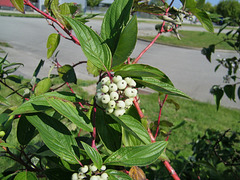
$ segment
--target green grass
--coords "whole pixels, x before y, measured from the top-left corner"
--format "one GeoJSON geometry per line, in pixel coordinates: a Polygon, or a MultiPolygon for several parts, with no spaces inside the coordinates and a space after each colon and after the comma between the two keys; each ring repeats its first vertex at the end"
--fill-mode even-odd
{"type": "Polygon", "coordinates": [[[39,14],[28,14],[16,13],[4,12],[0,12],[0,16],[4,16],[15,17],[23,17],[38,18],[43,18],[43,16],[39,14]]]}
{"type": "MultiPolygon", "coordinates": [[[[181,150],[181,155],[187,157],[191,155],[191,144],[192,140],[197,138],[198,135],[203,136],[206,129],[211,128],[223,132],[229,128],[234,131],[239,131],[240,123],[240,111],[237,109],[233,109],[221,107],[219,111],[216,111],[216,106],[212,104],[180,98],[172,98],[180,105],[180,109],[176,112],[174,104],[165,104],[163,109],[162,114],[161,120],[167,120],[171,122],[176,125],[182,122],[184,125],[172,131],[169,140],[168,148],[171,150],[181,150]]],[[[150,95],[141,95],[141,108],[144,108],[146,116],[153,121],[157,121],[159,108],[157,100],[158,98],[157,94],[152,94],[150,95]]]]}
{"type": "MultiPolygon", "coordinates": [[[[203,32],[197,31],[179,31],[181,39],[182,40],[178,40],[174,34],[172,34],[169,36],[160,36],[157,40],[156,42],[161,44],[177,46],[183,47],[196,48],[200,48],[207,47],[211,44],[214,44],[220,42],[218,41],[222,41],[222,36],[223,38],[224,34],[220,34],[218,37],[216,33],[203,32]]],[[[217,49],[230,50],[234,50],[226,43],[221,43],[216,46],[217,49]]],[[[140,39],[151,41],[155,38],[154,37],[148,36],[139,36],[139,40],[140,39]]]]}
{"type": "Polygon", "coordinates": [[[0,53],[5,53],[5,52],[1,47],[8,47],[12,48],[12,46],[5,42],[2,42],[0,41],[0,53]]]}

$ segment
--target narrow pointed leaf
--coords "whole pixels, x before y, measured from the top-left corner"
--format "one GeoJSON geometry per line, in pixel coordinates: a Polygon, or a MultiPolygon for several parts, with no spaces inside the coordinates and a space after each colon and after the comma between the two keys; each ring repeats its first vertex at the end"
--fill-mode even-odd
{"type": "Polygon", "coordinates": [[[59,68],[58,69],[58,73],[61,78],[66,82],[71,83],[75,83],[75,84],[77,83],[77,79],[76,74],[73,67],[70,65],[65,65],[59,68]]]}
{"type": "Polygon", "coordinates": [[[124,147],[121,148],[117,151],[112,154],[105,160],[104,164],[110,165],[129,166],[127,167],[136,166],[145,166],[150,164],[156,161],[160,156],[163,152],[167,145],[167,142],[165,141],[159,141],[157,142],[145,145],[140,146],[124,147]]]}
{"type": "Polygon", "coordinates": [[[42,139],[49,149],[59,156],[61,158],[72,164],[78,164],[79,162],[79,155],[78,146],[76,141],[73,137],[70,131],[59,121],[47,115],[40,113],[36,114],[33,114],[25,116],[29,122],[38,130],[42,139]]]}
{"type": "Polygon", "coordinates": [[[140,122],[131,116],[127,115],[122,115],[124,116],[117,117],[113,115],[111,115],[112,118],[121,125],[124,129],[137,138],[141,141],[146,144],[148,144],[152,141],[151,140],[147,131],[140,122]]]}
{"type": "Polygon", "coordinates": [[[111,66],[111,52],[108,46],[102,39],[99,35],[90,28],[84,24],[74,19],[68,17],[64,17],[69,23],[73,29],[81,45],[83,51],[88,60],[92,62],[95,66],[104,71],[109,70],[110,70],[111,66]]]}
{"type": "Polygon", "coordinates": [[[102,166],[103,162],[100,154],[93,148],[87,144],[83,142],[80,143],[84,146],[83,147],[87,154],[90,158],[96,167],[100,170],[102,166]]]}
{"type": "Polygon", "coordinates": [[[51,80],[50,78],[46,78],[46,79],[41,80],[36,86],[34,93],[36,96],[43,94],[49,91],[49,90],[51,86],[52,85],[51,80]]]}
{"type": "Polygon", "coordinates": [[[56,97],[49,97],[47,98],[46,98],[49,104],[58,112],[78,126],[78,127],[83,129],[89,132],[92,132],[93,128],[91,123],[90,121],[84,113],[77,109],[77,107],[71,102],[65,99],[63,99],[56,97]]]}
{"type": "Polygon", "coordinates": [[[10,105],[7,100],[7,99],[0,95],[0,105],[5,105],[6,106],[10,105]]]}
{"type": "Polygon", "coordinates": [[[55,33],[53,33],[49,35],[47,43],[47,58],[50,58],[53,54],[58,46],[60,41],[60,35],[55,33]]]}
{"type": "Polygon", "coordinates": [[[134,16],[123,30],[123,31],[120,35],[119,41],[117,45],[116,50],[114,53],[113,58],[113,67],[121,64],[130,56],[136,44],[137,38],[137,30],[138,32],[137,23],[137,18],[138,17],[134,16]]]}
{"type": "Polygon", "coordinates": [[[115,170],[111,169],[108,169],[105,171],[109,176],[108,180],[132,180],[132,178],[126,174],[120,171],[115,170]]]}
{"type": "Polygon", "coordinates": [[[16,9],[22,13],[25,13],[24,6],[24,0],[10,0],[13,5],[16,9]]]}
{"type": "Polygon", "coordinates": [[[18,173],[17,176],[15,176],[14,180],[38,180],[38,179],[35,174],[35,173],[27,171],[25,171],[18,173]]]}
{"type": "Polygon", "coordinates": [[[102,23],[101,32],[101,36],[106,43],[107,43],[111,50],[111,51],[113,55],[117,46],[122,29],[127,23],[129,19],[130,13],[131,7],[132,9],[133,0],[115,0],[107,11],[105,15],[102,23]]]}
{"type": "Polygon", "coordinates": [[[204,10],[200,10],[196,8],[196,9],[191,10],[191,11],[198,19],[204,28],[208,31],[213,33],[214,32],[214,28],[210,17],[208,15],[204,10]]]}

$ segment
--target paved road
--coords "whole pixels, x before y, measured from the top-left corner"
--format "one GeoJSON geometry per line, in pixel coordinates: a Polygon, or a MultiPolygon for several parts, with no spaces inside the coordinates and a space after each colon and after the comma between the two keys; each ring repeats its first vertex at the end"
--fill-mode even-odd
{"type": "MultiPolygon", "coordinates": [[[[225,73],[224,69],[219,69],[218,73],[214,73],[215,64],[210,64],[201,53],[200,50],[196,50],[172,47],[155,44],[146,54],[145,53],[139,63],[149,64],[158,68],[168,75],[173,82],[176,88],[180,89],[194,99],[206,102],[213,102],[213,98],[209,93],[209,89],[214,83],[218,84],[222,84],[222,77],[225,73]]],[[[36,66],[40,59],[45,59],[45,66],[40,75],[41,76],[46,75],[52,63],[46,58],[46,42],[49,34],[55,32],[47,23],[45,19],[7,17],[0,17],[0,22],[1,26],[0,31],[0,41],[7,42],[15,48],[4,48],[7,53],[8,51],[8,59],[14,62],[22,62],[26,65],[17,72],[17,73],[30,78],[36,66]]],[[[82,52],[80,47],[65,39],[62,39],[59,47],[60,52],[58,56],[58,59],[61,64],[72,64],[82,60],[86,60],[82,52]]],[[[76,68],[76,71],[78,78],[87,79],[93,79],[93,77],[87,73],[85,64],[76,68]]],[[[142,41],[138,41],[135,49],[131,57],[136,57],[149,43],[142,41]]],[[[233,103],[226,99],[223,99],[222,105],[227,106],[240,108],[240,103],[233,103]]],[[[88,25],[92,26],[92,28],[98,32],[100,32],[100,21],[91,21],[88,25]]],[[[229,52],[216,52],[214,56],[217,57],[227,57],[235,54],[229,52]]],[[[154,24],[139,23],[140,28],[149,30],[149,26],[154,26],[154,24]]]]}

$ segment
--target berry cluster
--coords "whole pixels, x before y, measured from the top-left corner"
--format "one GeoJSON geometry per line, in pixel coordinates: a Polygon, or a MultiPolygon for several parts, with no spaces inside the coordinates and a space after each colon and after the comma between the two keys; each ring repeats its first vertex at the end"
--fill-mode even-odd
{"type": "Polygon", "coordinates": [[[111,81],[109,77],[106,77],[102,78],[100,82],[98,83],[97,88],[96,96],[95,96],[97,104],[105,109],[107,114],[113,114],[118,117],[123,115],[125,113],[126,109],[128,109],[132,106],[133,102],[135,96],[137,96],[137,89],[133,87],[137,86],[136,85],[136,83],[132,78],[128,77],[124,78],[124,79],[120,76],[119,75],[113,77],[111,81]]]}
{"type": "Polygon", "coordinates": [[[107,180],[108,178],[108,174],[104,172],[106,170],[106,166],[104,165],[102,166],[100,170],[102,171],[98,171],[97,167],[95,165],[91,165],[89,166],[85,165],[79,169],[79,173],[76,173],[72,174],[72,180],[82,180],[86,179],[87,180],[87,179],[92,180],[107,180]]]}

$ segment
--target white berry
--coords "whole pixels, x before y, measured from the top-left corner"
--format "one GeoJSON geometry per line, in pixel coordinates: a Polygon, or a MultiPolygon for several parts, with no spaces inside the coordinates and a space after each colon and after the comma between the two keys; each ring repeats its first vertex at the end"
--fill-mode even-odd
{"type": "Polygon", "coordinates": [[[94,176],[91,176],[90,180],[99,180],[100,176],[92,175],[94,176]]]}
{"type": "Polygon", "coordinates": [[[101,178],[106,179],[108,179],[108,174],[106,173],[102,173],[101,178]]]}
{"type": "Polygon", "coordinates": [[[109,77],[104,77],[101,81],[102,84],[106,84],[110,79],[109,77]]]}
{"type": "Polygon", "coordinates": [[[132,88],[131,87],[127,87],[124,91],[125,96],[130,97],[131,97],[132,93],[132,88]]]}
{"type": "Polygon", "coordinates": [[[114,111],[114,115],[118,117],[122,116],[125,112],[125,110],[123,109],[117,109],[114,111]]]}
{"type": "Polygon", "coordinates": [[[116,84],[115,83],[111,83],[109,86],[109,91],[112,92],[117,91],[118,88],[116,84]]]}
{"type": "Polygon", "coordinates": [[[107,85],[103,85],[101,88],[101,90],[103,93],[107,93],[109,91],[109,87],[107,85]]]}
{"type": "Polygon", "coordinates": [[[136,82],[132,79],[131,80],[128,84],[129,86],[134,87],[136,86],[136,82]]]}
{"type": "Polygon", "coordinates": [[[125,80],[122,80],[118,81],[117,85],[118,89],[122,90],[126,88],[127,84],[125,80]]]}
{"type": "Polygon", "coordinates": [[[137,96],[137,90],[133,88],[131,92],[132,93],[131,97],[133,98],[133,97],[137,96]]]}
{"type": "Polygon", "coordinates": [[[125,108],[125,102],[121,100],[116,103],[117,108],[121,109],[125,108]]]}
{"type": "Polygon", "coordinates": [[[76,173],[72,174],[72,180],[78,180],[78,175],[79,174],[76,173]]]}
{"type": "Polygon", "coordinates": [[[110,96],[107,94],[105,94],[103,95],[101,101],[102,99],[102,103],[107,104],[110,100],[110,96]]]}
{"type": "Polygon", "coordinates": [[[133,104],[133,100],[131,99],[126,99],[125,102],[125,106],[131,106],[133,104]]]}
{"type": "Polygon", "coordinates": [[[122,80],[122,77],[118,75],[116,76],[114,76],[112,80],[113,80],[114,83],[116,83],[122,80]]]}
{"type": "Polygon", "coordinates": [[[106,170],[106,166],[104,165],[102,165],[101,170],[104,171],[106,170]]]}
{"type": "Polygon", "coordinates": [[[106,109],[106,113],[109,114],[113,113],[114,109],[112,108],[107,107],[106,109]]]}
{"type": "Polygon", "coordinates": [[[111,92],[110,95],[110,99],[113,100],[118,100],[119,96],[117,92],[111,92]]]}
{"type": "Polygon", "coordinates": [[[80,168],[80,172],[85,173],[88,171],[88,167],[89,166],[85,165],[84,166],[80,168]]]}
{"type": "Polygon", "coordinates": [[[108,107],[113,109],[114,107],[115,109],[116,102],[114,100],[110,100],[108,104],[108,107]]]}
{"type": "Polygon", "coordinates": [[[97,171],[97,167],[94,165],[90,165],[90,167],[89,167],[92,172],[93,172],[97,171]]]}
{"type": "Polygon", "coordinates": [[[132,78],[128,77],[124,78],[124,79],[127,83],[128,84],[131,82],[132,78]]]}

